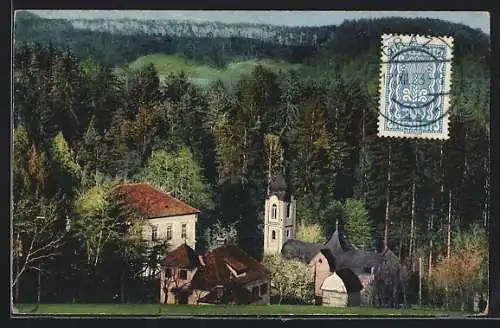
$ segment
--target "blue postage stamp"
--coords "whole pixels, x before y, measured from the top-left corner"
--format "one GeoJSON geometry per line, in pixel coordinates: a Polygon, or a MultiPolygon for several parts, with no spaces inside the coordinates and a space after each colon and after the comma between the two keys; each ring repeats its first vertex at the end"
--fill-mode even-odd
{"type": "Polygon", "coordinates": [[[449,117],[448,110],[450,102],[449,95],[451,84],[451,67],[453,55],[453,39],[449,37],[433,37],[414,35],[382,35],[381,73],[380,78],[380,93],[378,127],[378,137],[393,137],[439,139],[448,139],[448,123],[449,117]]]}

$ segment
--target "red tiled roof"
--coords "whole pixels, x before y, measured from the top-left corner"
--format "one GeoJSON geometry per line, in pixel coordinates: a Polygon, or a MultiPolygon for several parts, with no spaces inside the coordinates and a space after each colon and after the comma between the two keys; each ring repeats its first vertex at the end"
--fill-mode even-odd
{"type": "Polygon", "coordinates": [[[185,243],[168,253],[164,260],[165,266],[170,267],[180,267],[192,269],[201,265],[198,254],[190,247],[185,243]]]}
{"type": "Polygon", "coordinates": [[[205,254],[201,257],[202,263],[198,254],[186,244],[183,244],[172,251],[168,253],[164,260],[164,265],[168,267],[177,266],[191,269],[196,267],[198,268],[191,282],[192,288],[206,290],[210,290],[214,287],[233,283],[240,284],[245,284],[255,280],[266,279],[269,273],[267,269],[259,262],[242,250],[233,245],[225,245],[205,254]],[[228,263],[238,273],[245,273],[236,278],[227,266],[228,263]]]}
{"type": "Polygon", "coordinates": [[[244,272],[248,267],[243,263],[233,258],[225,258],[224,260],[226,264],[230,265],[234,270],[238,273],[244,272]]]}
{"type": "Polygon", "coordinates": [[[128,183],[119,185],[116,190],[119,194],[123,195],[128,203],[138,214],[143,215],[149,218],[184,215],[199,213],[199,210],[190,206],[182,201],[177,199],[169,194],[161,191],[146,183],[128,183]]]}
{"type": "Polygon", "coordinates": [[[265,279],[269,273],[264,266],[245,252],[234,245],[225,245],[205,254],[203,258],[206,265],[199,268],[193,279],[192,284],[194,288],[207,289],[219,285],[225,285],[232,282],[240,284],[244,284],[256,280],[265,279]],[[236,270],[238,271],[244,268],[245,274],[239,277],[234,276],[226,264],[237,266],[236,270]]]}
{"type": "Polygon", "coordinates": [[[261,297],[254,295],[249,291],[245,288],[237,284],[231,284],[233,283],[220,287],[216,287],[212,289],[209,293],[199,300],[201,303],[216,304],[250,304],[257,301],[261,299],[261,297]]]}

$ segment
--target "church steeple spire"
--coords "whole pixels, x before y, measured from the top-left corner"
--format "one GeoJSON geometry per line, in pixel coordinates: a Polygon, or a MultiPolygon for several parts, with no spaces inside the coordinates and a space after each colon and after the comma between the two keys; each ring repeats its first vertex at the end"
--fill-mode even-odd
{"type": "Polygon", "coordinates": [[[266,134],[265,138],[268,149],[268,155],[267,153],[268,161],[268,185],[267,192],[269,196],[271,185],[272,179],[275,173],[275,163],[278,162],[280,170],[278,171],[283,171],[283,165],[284,159],[283,148],[281,144],[280,136],[273,134],[266,134]],[[279,154],[279,159],[277,158],[277,154],[279,154]]]}

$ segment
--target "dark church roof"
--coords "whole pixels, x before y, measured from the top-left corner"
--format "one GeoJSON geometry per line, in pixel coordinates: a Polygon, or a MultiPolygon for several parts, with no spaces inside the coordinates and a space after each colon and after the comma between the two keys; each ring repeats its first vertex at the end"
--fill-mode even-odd
{"type": "Polygon", "coordinates": [[[288,259],[296,259],[308,263],[314,258],[314,256],[319,253],[323,245],[306,242],[300,240],[294,239],[288,239],[283,245],[281,252],[284,257],[288,259]]]}
{"type": "Polygon", "coordinates": [[[345,236],[337,231],[335,231],[329,241],[324,244],[316,244],[293,239],[287,240],[283,246],[281,252],[284,257],[290,259],[295,259],[300,260],[306,263],[310,262],[318,252],[322,252],[328,260],[332,272],[348,269],[358,275],[363,273],[366,268],[370,268],[379,264],[381,260],[381,256],[377,253],[360,250],[347,243],[345,236]]]}
{"type": "Polygon", "coordinates": [[[356,248],[348,243],[345,234],[336,230],[332,235],[329,241],[324,246],[331,251],[335,259],[335,266],[336,270],[339,270],[347,268],[357,274],[362,274],[366,268],[376,267],[382,261],[382,256],[378,253],[361,250],[356,248]]]}
{"type": "Polygon", "coordinates": [[[286,179],[283,175],[277,175],[273,177],[272,177],[270,182],[269,189],[269,194],[271,195],[275,195],[281,200],[283,200],[289,198],[290,194],[289,190],[289,186],[286,179]]]}
{"type": "Polygon", "coordinates": [[[352,270],[345,268],[343,269],[337,270],[336,273],[342,280],[343,281],[345,286],[348,293],[358,292],[362,290],[363,286],[359,278],[352,270]]]}

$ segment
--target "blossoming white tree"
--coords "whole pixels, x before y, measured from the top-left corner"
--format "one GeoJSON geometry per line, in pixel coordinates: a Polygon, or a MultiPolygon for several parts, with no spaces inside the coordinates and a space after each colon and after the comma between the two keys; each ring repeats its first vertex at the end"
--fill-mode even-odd
{"type": "Polygon", "coordinates": [[[285,301],[295,300],[301,303],[310,304],[314,303],[314,286],[313,275],[309,266],[299,261],[286,259],[277,254],[267,255],[264,258],[263,263],[270,272],[270,277],[271,295],[278,297],[278,305],[285,301]]]}

